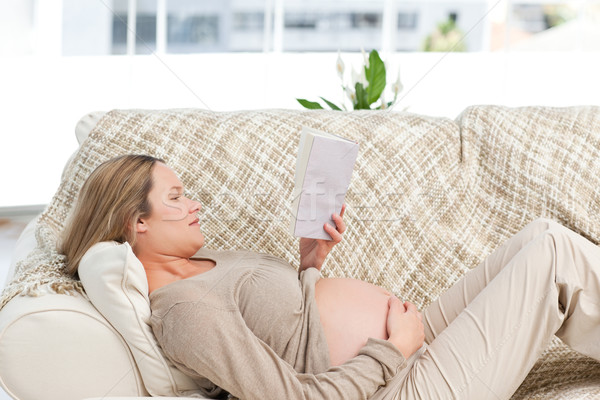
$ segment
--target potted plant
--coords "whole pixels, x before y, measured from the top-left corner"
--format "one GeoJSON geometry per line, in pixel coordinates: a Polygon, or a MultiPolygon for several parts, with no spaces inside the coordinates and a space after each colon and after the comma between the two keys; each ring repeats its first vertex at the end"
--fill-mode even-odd
{"type": "MultiPolygon", "coordinates": [[[[341,85],[352,105],[352,109],[356,110],[363,109],[387,109],[394,105],[398,99],[398,95],[403,89],[399,72],[397,79],[391,86],[391,91],[393,95],[393,101],[385,101],[384,90],[386,87],[386,67],[376,50],[372,50],[367,57],[363,50],[364,60],[364,66],[357,72],[352,68],[350,83],[346,84],[344,80],[345,65],[339,52],[336,67],[338,75],[341,81],[341,85]]],[[[324,108],[320,103],[298,98],[296,100],[303,106],[308,109],[322,109],[324,108]]],[[[333,110],[349,110],[344,103],[340,106],[320,96],[322,101],[333,110]]]]}

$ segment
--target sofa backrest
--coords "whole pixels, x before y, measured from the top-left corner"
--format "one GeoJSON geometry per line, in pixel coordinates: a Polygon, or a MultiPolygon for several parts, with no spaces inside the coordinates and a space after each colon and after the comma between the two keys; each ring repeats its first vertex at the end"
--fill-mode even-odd
{"type": "Polygon", "coordinates": [[[383,286],[424,307],[506,238],[538,216],[554,218],[596,242],[600,238],[599,225],[593,218],[600,207],[598,199],[600,135],[598,107],[577,107],[558,109],[538,107],[510,108],[495,106],[474,106],[464,111],[456,120],[385,111],[360,111],[348,113],[329,111],[260,110],[216,113],[202,110],[112,111],[102,117],[74,157],[56,194],[42,219],[59,231],[84,178],[102,161],[123,153],[146,153],[165,159],[178,174],[188,189],[203,205],[201,224],[209,249],[243,248],[270,252],[298,265],[297,239],[287,233],[299,132],[303,125],[339,134],[359,142],[360,150],[346,201],[348,207],[345,219],[348,226],[343,242],[335,249],[324,269],[324,275],[357,277],[383,286]]]}

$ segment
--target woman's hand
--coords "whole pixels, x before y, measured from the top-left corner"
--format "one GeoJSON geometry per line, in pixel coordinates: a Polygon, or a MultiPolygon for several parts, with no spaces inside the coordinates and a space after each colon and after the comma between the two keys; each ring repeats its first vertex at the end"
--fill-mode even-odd
{"type": "Polygon", "coordinates": [[[346,229],[346,226],[342,218],[344,214],[346,206],[344,204],[339,215],[337,214],[333,214],[333,219],[336,225],[335,228],[326,222],[324,225],[324,229],[332,238],[332,240],[305,238],[301,238],[299,243],[300,259],[300,263],[299,272],[311,267],[316,268],[320,270],[323,264],[325,259],[333,247],[342,240],[342,235],[346,229]]]}
{"type": "Polygon", "coordinates": [[[388,340],[396,346],[403,355],[406,360],[419,349],[423,345],[425,336],[421,313],[417,309],[415,305],[409,302],[402,303],[396,296],[389,297],[389,309],[387,321],[388,340]]]}

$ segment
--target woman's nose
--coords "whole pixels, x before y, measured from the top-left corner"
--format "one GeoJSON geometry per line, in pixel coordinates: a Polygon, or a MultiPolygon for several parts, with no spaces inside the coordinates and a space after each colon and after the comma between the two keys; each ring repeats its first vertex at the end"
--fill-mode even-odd
{"type": "Polygon", "coordinates": [[[201,206],[200,202],[192,200],[191,199],[190,212],[191,213],[200,211],[201,207],[201,206]]]}

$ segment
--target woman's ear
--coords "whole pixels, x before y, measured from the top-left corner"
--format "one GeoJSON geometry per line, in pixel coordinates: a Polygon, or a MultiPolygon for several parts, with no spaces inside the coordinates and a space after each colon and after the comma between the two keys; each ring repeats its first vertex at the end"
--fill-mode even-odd
{"type": "Polygon", "coordinates": [[[138,218],[137,222],[135,224],[136,233],[145,233],[147,230],[148,226],[147,226],[145,218],[138,218]]]}

